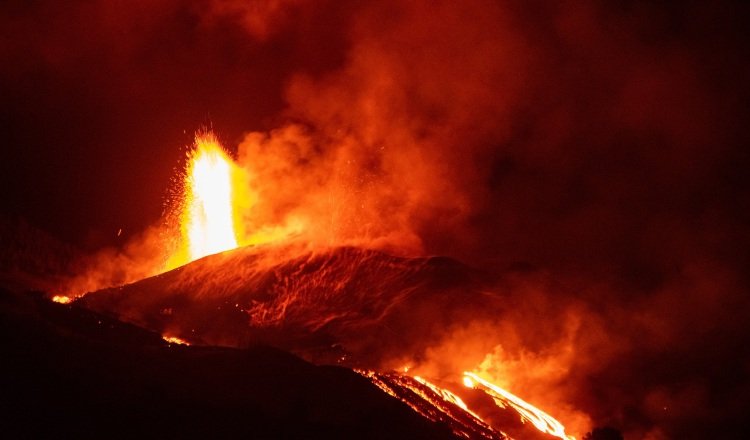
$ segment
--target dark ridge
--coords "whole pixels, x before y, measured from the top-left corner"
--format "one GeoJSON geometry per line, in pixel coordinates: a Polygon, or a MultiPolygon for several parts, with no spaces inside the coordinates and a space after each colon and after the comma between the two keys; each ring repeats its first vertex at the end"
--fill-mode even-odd
{"type": "Polygon", "coordinates": [[[72,275],[76,270],[82,255],[80,250],[57,239],[43,230],[37,228],[21,218],[10,217],[0,214],[0,280],[0,286],[17,290],[51,290],[61,278],[72,275]]]}
{"type": "Polygon", "coordinates": [[[2,289],[0,293],[0,390],[0,424],[4,438],[248,438],[259,439],[282,438],[455,439],[446,426],[429,422],[412,411],[404,404],[380,391],[366,379],[349,370],[337,367],[317,367],[285,352],[264,346],[239,349],[169,345],[156,334],[75,306],[51,303],[40,294],[21,294],[2,289]]]}

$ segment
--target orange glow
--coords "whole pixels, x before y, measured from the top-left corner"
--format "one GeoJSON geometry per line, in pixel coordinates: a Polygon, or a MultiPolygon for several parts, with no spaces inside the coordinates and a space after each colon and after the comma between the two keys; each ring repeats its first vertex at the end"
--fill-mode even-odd
{"type": "Polygon", "coordinates": [[[574,437],[566,435],[564,426],[558,421],[545,412],[526,402],[520,398],[471,372],[464,372],[464,384],[468,387],[481,389],[491,396],[495,401],[498,406],[503,407],[509,406],[516,410],[521,416],[523,422],[529,421],[540,431],[565,440],[575,440],[574,437]]]}
{"type": "Polygon", "coordinates": [[[64,304],[68,304],[72,302],[72,298],[62,295],[56,295],[52,297],[52,301],[57,303],[64,304]]]}

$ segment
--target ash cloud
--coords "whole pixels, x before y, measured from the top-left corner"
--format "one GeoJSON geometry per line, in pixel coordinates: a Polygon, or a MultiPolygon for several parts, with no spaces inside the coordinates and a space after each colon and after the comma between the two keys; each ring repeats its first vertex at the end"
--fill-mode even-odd
{"type": "MultiPolygon", "coordinates": [[[[517,309],[483,331],[502,343],[474,350],[473,360],[494,352],[533,397],[587,414],[595,424],[612,423],[634,436],[687,438],[721,424],[730,436],[748,405],[748,353],[740,341],[747,339],[748,189],[746,50],[740,37],[748,7],[733,2],[657,4],[642,2],[476,2],[269,2],[151,3],[134,6],[79,5],[68,13],[42,1],[37,7],[14,6],[3,14],[6,32],[45,29],[24,39],[4,39],[2,59],[24,62],[2,70],[6,84],[22,85],[30,72],[41,72],[43,89],[12,94],[16,105],[33,96],[39,120],[51,119],[69,94],[89,109],[63,118],[52,133],[86,141],[86,153],[118,163],[105,174],[64,182],[72,192],[102,180],[127,209],[106,208],[108,215],[123,214],[132,225],[152,223],[160,195],[126,196],[137,180],[117,176],[121,166],[140,164],[141,182],[166,182],[176,160],[165,149],[190,142],[176,134],[207,117],[239,140],[238,159],[251,175],[258,198],[246,221],[257,229],[304,218],[311,238],[328,244],[360,243],[404,254],[446,254],[492,271],[509,270],[517,309]],[[67,128],[103,108],[124,117],[123,127],[107,120],[80,133],[67,128]],[[542,379],[531,374],[549,364],[562,373],[542,379]],[[63,24],[72,20],[94,25],[69,34],[63,24]],[[149,201],[152,218],[138,218],[149,201]],[[123,141],[112,144],[111,138],[125,134],[123,141]],[[166,122],[170,135],[158,135],[166,122]]],[[[435,359],[451,355],[452,341],[466,330],[458,328],[432,349],[435,359]]],[[[62,165],[42,165],[55,177],[69,173],[76,165],[53,153],[62,165]]],[[[40,135],[31,139],[40,154],[54,141],[40,135]]],[[[16,143],[33,130],[14,129],[16,143]]],[[[95,191],[86,200],[108,200],[104,194],[95,191]]],[[[29,121],[13,112],[8,121],[29,121]]]]}
{"type": "Polygon", "coordinates": [[[526,392],[529,400],[572,409],[567,413],[579,428],[588,422],[615,424],[634,437],[669,438],[709,435],[711,428],[726,436],[735,431],[747,401],[747,350],[740,348],[746,316],[747,217],[746,134],[742,127],[747,88],[740,80],[748,71],[738,33],[747,8],[729,2],[709,6],[695,2],[674,6],[639,3],[573,2],[555,5],[484,2],[380,4],[366,4],[352,18],[347,33],[350,42],[344,66],[323,75],[295,74],[288,83],[286,116],[297,122],[267,134],[251,133],[240,146],[240,160],[252,167],[253,158],[275,161],[271,169],[281,177],[259,177],[259,213],[270,207],[337,226],[313,225],[339,238],[378,238],[385,249],[450,255],[486,268],[533,269],[519,272],[523,286],[512,286],[519,308],[471,339],[461,327],[432,349],[433,356],[422,368],[441,374],[449,370],[435,365],[455,357],[457,342],[480,345],[469,359],[486,352],[482,338],[502,341],[495,350],[497,368],[526,392]],[[539,281],[535,267],[562,285],[539,281]],[[276,190],[286,182],[288,193],[276,190]]]}
{"type": "Polygon", "coordinates": [[[572,2],[555,6],[488,2],[440,3],[381,3],[365,5],[353,15],[346,31],[349,43],[344,66],[322,75],[297,74],[288,82],[286,115],[297,123],[266,133],[251,133],[240,146],[240,160],[251,169],[258,159],[259,216],[268,210],[281,217],[287,214],[311,218],[318,238],[323,230],[336,240],[366,237],[391,250],[445,254],[489,268],[543,267],[545,276],[520,270],[510,288],[517,306],[497,323],[469,323],[446,332],[445,342],[429,349],[422,370],[446,375],[446,359],[484,360],[482,367],[534,402],[560,410],[562,418],[582,432],[587,423],[617,425],[632,437],[685,438],[716,432],[732,435],[747,401],[747,351],[740,347],[747,314],[746,237],[738,205],[747,206],[747,180],[740,171],[748,159],[741,150],[748,137],[741,128],[747,87],[737,81],[747,69],[736,38],[738,6],[726,3],[712,8],[695,2],[673,7],[636,3],[572,2]],[[488,351],[484,340],[501,341],[488,351]]]}

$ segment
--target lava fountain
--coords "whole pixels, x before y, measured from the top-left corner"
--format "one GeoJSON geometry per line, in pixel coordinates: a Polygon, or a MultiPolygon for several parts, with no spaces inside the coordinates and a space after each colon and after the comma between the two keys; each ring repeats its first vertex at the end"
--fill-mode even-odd
{"type": "Polygon", "coordinates": [[[185,176],[183,201],[180,207],[179,220],[181,236],[181,243],[177,251],[169,260],[167,265],[169,269],[185,264],[208,255],[236,248],[238,244],[236,236],[232,200],[233,176],[236,166],[212,133],[204,133],[196,136],[194,148],[188,154],[188,163],[185,176]]]}

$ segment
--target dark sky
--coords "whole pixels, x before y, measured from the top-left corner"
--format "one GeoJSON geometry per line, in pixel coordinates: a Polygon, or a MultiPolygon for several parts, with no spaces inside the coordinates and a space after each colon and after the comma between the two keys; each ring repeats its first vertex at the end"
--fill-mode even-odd
{"type": "Polygon", "coordinates": [[[266,128],[283,106],[282,89],[291,72],[316,72],[334,67],[342,58],[342,36],[327,30],[338,26],[335,11],[313,18],[303,17],[280,33],[258,38],[247,32],[239,21],[220,14],[209,15],[209,6],[196,2],[97,2],[9,1],[0,10],[2,41],[0,48],[0,94],[3,102],[0,119],[5,140],[0,158],[3,213],[20,216],[67,241],[91,246],[111,243],[118,228],[130,234],[158,220],[172,176],[196,130],[212,126],[228,148],[235,148],[245,130],[266,128]]]}
{"type": "Polygon", "coordinates": [[[572,310],[599,331],[613,350],[589,342],[593,332],[581,332],[576,341],[582,360],[570,383],[585,391],[586,405],[598,422],[619,422],[635,432],[680,432],[686,419],[715,423],[744,413],[750,401],[750,355],[742,343],[748,338],[750,245],[749,52],[743,40],[750,14],[744,2],[546,1],[275,1],[8,1],[0,6],[0,117],[3,144],[0,154],[0,215],[18,216],[64,240],[91,249],[126,239],[159,220],[173,178],[196,131],[210,126],[244,165],[254,167],[260,198],[254,220],[263,225],[297,214],[334,216],[324,201],[336,198],[337,232],[432,254],[447,254],[486,268],[543,269],[564,286],[529,280],[545,301],[525,305],[514,320],[519,327],[558,320],[561,310],[572,310]],[[663,401],[677,409],[668,416],[657,411],[663,401]]]}

